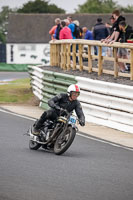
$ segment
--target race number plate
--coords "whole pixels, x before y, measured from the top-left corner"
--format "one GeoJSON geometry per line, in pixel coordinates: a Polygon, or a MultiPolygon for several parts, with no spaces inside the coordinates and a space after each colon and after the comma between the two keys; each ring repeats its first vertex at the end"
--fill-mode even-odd
{"type": "Polygon", "coordinates": [[[74,124],[76,123],[76,116],[71,115],[69,119],[69,123],[74,124]]]}

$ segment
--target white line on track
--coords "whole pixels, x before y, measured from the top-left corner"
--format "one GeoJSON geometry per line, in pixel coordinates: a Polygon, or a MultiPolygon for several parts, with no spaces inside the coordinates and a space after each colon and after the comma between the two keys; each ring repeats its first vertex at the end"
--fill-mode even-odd
{"type": "MultiPolygon", "coordinates": [[[[91,140],[97,141],[102,143],[109,144],[109,145],[124,149],[126,150],[133,151],[133,149],[129,147],[124,146],[117,144],[111,142],[96,138],[89,136],[79,133],[77,133],[77,135],[91,140]]],[[[35,118],[28,117],[23,115],[14,113],[6,110],[0,109],[0,113],[1,112],[9,114],[20,117],[26,119],[35,121],[35,118]]]]}
{"type": "Polygon", "coordinates": [[[0,112],[2,112],[16,116],[26,119],[35,121],[35,118],[28,117],[20,114],[13,113],[13,112],[2,109],[0,109],[0,112]]]}
{"type": "Polygon", "coordinates": [[[113,146],[124,149],[128,150],[133,151],[133,149],[129,147],[124,146],[117,144],[116,144],[112,142],[107,141],[100,139],[89,136],[82,134],[78,133],[76,134],[82,137],[96,141],[103,143],[108,144],[112,146],[113,146]]]}

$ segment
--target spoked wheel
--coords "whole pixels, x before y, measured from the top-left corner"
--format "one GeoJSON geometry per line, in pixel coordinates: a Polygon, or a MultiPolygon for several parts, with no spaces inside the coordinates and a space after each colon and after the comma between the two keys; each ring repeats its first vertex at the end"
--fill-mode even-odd
{"type": "Polygon", "coordinates": [[[40,148],[41,146],[41,144],[39,144],[36,142],[32,140],[30,140],[29,143],[29,148],[32,150],[36,150],[40,148]]]}
{"type": "Polygon", "coordinates": [[[70,127],[67,128],[69,129],[67,129],[65,134],[63,134],[65,136],[62,136],[62,134],[60,134],[57,139],[54,146],[54,153],[58,155],[60,155],[64,153],[70,146],[72,143],[74,139],[76,134],[76,130],[74,128],[70,127]]]}

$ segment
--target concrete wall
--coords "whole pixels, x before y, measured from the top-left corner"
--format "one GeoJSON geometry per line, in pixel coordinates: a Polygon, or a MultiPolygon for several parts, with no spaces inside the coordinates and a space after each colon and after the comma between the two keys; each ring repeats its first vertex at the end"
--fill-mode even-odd
{"type": "MultiPolygon", "coordinates": [[[[70,15],[73,17],[73,21],[77,19],[80,23],[81,27],[85,26],[89,28],[87,29],[93,29],[91,28],[95,25],[97,17],[101,17],[103,20],[103,22],[109,22],[110,20],[111,13],[109,14],[60,14],[21,14],[15,13],[9,15],[8,31],[7,38],[7,43],[44,43],[42,44],[48,43],[51,39],[50,34],[49,36],[49,31],[51,28],[55,23],[55,18],[59,17],[61,20],[68,18],[66,17],[70,15]],[[21,21],[21,25],[20,27],[20,23],[21,21]]],[[[123,16],[127,19],[127,23],[133,26],[133,14],[123,14],[123,16]]]]}
{"type": "MultiPolygon", "coordinates": [[[[102,18],[104,23],[109,22],[110,22],[111,13],[109,14],[73,14],[69,16],[72,16],[73,20],[78,20],[80,22],[80,26],[82,27],[86,26],[87,28],[91,30],[92,28],[95,24],[98,17],[101,17],[102,18]]],[[[47,30],[51,30],[50,29],[54,24],[55,17],[56,18],[58,17],[62,19],[68,18],[66,17],[70,15],[69,14],[65,15],[61,14],[52,14],[50,15],[49,16],[49,23],[47,27],[47,30]]],[[[126,19],[127,23],[131,25],[132,27],[133,25],[133,14],[122,14],[126,19]]],[[[50,38],[49,34],[47,32],[46,37],[47,38],[51,39],[50,38]]],[[[45,24],[44,25],[45,27],[45,24]]]]}

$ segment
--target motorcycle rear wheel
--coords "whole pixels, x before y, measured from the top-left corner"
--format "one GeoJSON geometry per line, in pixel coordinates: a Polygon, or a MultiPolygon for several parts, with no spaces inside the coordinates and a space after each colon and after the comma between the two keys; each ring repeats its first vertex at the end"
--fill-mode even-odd
{"type": "Polygon", "coordinates": [[[32,140],[30,140],[29,143],[29,148],[32,150],[38,150],[41,146],[41,144],[39,144],[36,142],[32,140]]]}
{"type": "Polygon", "coordinates": [[[66,131],[65,136],[64,134],[63,138],[61,133],[56,140],[55,144],[54,145],[54,152],[56,155],[60,155],[64,153],[70,146],[72,143],[74,139],[76,134],[76,130],[70,126],[66,131]]]}

